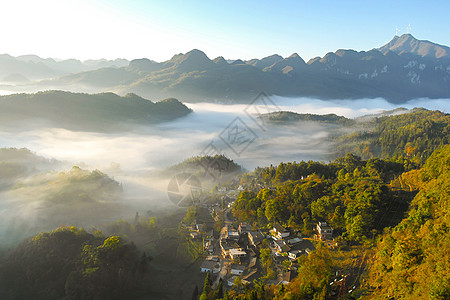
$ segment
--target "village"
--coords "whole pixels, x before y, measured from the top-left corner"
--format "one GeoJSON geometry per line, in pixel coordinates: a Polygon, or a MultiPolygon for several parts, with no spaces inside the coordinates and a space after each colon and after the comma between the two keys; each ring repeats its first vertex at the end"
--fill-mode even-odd
{"type": "Polygon", "coordinates": [[[226,289],[237,288],[247,285],[252,286],[258,280],[264,279],[265,283],[277,285],[287,284],[295,278],[298,264],[297,260],[303,255],[308,255],[315,250],[315,240],[332,241],[333,229],[325,222],[319,222],[315,227],[315,234],[311,237],[305,237],[298,231],[275,224],[270,228],[253,228],[250,224],[238,222],[231,213],[231,208],[234,202],[233,198],[227,198],[226,204],[202,204],[197,208],[209,216],[200,221],[196,220],[190,224],[184,224],[192,239],[201,240],[203,244],[204,255],[200,258],[202,261],[199,269],[200,273],[209,273],[213,281],[213,287],[217,287],[222,279],[222,286],[226,289]],[[220,232],[215,232],[214,226],[219,220],[219,216],[223,216],[220,232]],[[267,267],[268,263],[274,272],[268,275],[267,267]]]}

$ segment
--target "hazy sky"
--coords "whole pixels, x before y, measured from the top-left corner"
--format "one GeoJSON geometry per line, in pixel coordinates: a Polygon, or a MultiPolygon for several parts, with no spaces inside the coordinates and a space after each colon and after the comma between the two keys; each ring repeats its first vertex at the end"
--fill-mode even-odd
{"type": "Polygon", "coordinates": [[[286,57],[295,51],[306,60],[342,48],[366,50],[381,46],[392,38],[398,28],[399,34],[406,33],[407,26],[411,24],[411,32],[416,38],[429,40],[450,46],[450,0],[430,1],[355,1],[336,0],[322,1],[273,1],[237,1],[193,0],[189,1],[113,0],[88,1],[84,0],[8,0],[0,2],[1,17],[0,21],[1,43],[0,52],[13,55],[34,54],[45,57],[89,59],[94,58],[125,58],[129,59],[145,57],[159,61],[165,60],[177,53],[186,52],[194,48],[201,49],[212,59],[220,55],[229,58],[259,58],[276,53],[286,57]]]}

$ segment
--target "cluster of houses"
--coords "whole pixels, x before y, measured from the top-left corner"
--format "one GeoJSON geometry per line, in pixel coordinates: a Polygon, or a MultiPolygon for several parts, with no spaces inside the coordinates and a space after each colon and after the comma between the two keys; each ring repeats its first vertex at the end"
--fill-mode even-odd
{"type": "Polygon", "coordinates": [[[219,241],[222,257],[226,260],[230,260],[231,263],[229,269],[224,277],[225,282],[230,286],[234,285],[236,279],[239,275],[243,283],[249,283],[258,277],[258,268],[257,264],[258,256],[257,251],[257,246],[265,237],[265,235],[258,231],[253,231],[251,225],[242,222],[237,228],[230,224],[222,229],[222,235],[219,241]]]}
{"type": "MultiPolygon", "coordinates": [[[[262,276],[258,261],[259,259],[259,249],[262,242],[267,239],[271,248],[274,260],[280,270],[284,261],[289,260],[292,268],[286,271],[279,271],[278,279],[273,282],[275,284],[287,284],[296,276],[295,263],[300,256],[309,254],[315,247],[309,239],[303,239],[301,234],[295,232],[276,223],[268,234],[258,230],[253,230],[251,225],[244,223],[234,226],[228,222],[222,229],[219,237],[215,239],[212,230],[207,230],[204,224],[196,223],[188,227],[191,238],[202,238],[204,242],[203,246],[205,251],[209,256],[203,261],[200,267],[200,272],[209,272],[213,274],[217,274],[229,286],[233,286],[238,276],[243,284],[251,283],[256,279],[262,276]]],[[[322,240],[327,240],[332,239],[333,229],[325,222],[320,222],[316,225],[317,237],[322,240]]],[[[208,208],[213,211],[216,208],[208,208]]],[[[212,216],[215,214],[210,211],[212,216]]],[[[213,226],[207,226],[209,229],[213,226]]]]}
{"type": "Polygon", "coordinates": [[[305,255],[310,253],[313,246],[311,242],[303,239],[300,235],[295,235],[291,234],[291,231],[285,228],[279,224],[275,224],[271,232],[273,239],[271,246],[276,250],[275,256],[283,256],[288,258],[292,261],[294,261],[300,257],[301,255],[305,255]]]}
{"type": "Polygon", "coordinates": [[[211,226],[207,226],[207,224],[203,223],[198,223],[196,222],[192,225],[184,226],[188,229],[190,237],[194,239],[199,238],[203,236],[207,239],[212,239],[213,237],[213,229],[211,229],[211,226]]]}

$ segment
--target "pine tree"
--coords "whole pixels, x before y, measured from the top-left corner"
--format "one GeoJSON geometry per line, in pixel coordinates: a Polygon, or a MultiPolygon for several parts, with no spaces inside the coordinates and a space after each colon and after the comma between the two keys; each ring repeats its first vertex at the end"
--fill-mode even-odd
{"type": "Polygon", "coordinates": [[[207,274],[204,282],[203,293],[208,294],[211,290],[211,282],[210,273],[208,272],[207,274]]]}

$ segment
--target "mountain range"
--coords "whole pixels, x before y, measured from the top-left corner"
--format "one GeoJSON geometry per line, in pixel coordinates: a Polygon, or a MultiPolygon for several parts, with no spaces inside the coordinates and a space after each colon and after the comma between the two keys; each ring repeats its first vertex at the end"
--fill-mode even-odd
{"type": "Polygon", "coordinates": [[[106,67],[117,68],[127,66],[130,62],[125,59],[106,60],[106,59],[80,61],[75,59],[61,60],[50,58],[45,59],[35,55],[26,55],[15,57],[3,53],[0,57],[0,82],[13,84],[17,83],[22,84],[34,80],[40,80],[44,79],[55,78],[69,74],[74,73],[84,72],[106,67]]]}
{"type": "MultiPolygon", "coordinates": [[[[263,90],[266,94],[290,97],[312,97],[324,99],[383,98],[395,103],[401,103],[414,98],[450,98],[450,48],[424,40],[418,40],[408,33],[401,36],[396,36],[384,46],[367,51],[343,50],[328,53],[323,57],[317,57],[305,62],[296,52],[287,58],[276,54],[260,59],[230,61],[220,57],[211,60],[202,51],[195,49],[184,54],[174,55],[169,61],[157,62],[145,58],[128,61],[112,61],[92,62],[90,70],[69,72],[69,67],[64,69],[66,73],[56,78],[48,75],[45,80],[21,85],[26,87],[31,85],[38,89],[50,88],[77,91],[81,88],[90,91],[110,91],[121,94],[136,93],[145,97],[158,98],[176,97],[184,101],[196,102],[217,100],[227,102],[248,102],[263,90]],[[102,64],[106,67],[93,67],[102,64]]],[[[33,62],[36,74],[48,74],[49,62],[36,59],[36,63],[29,59],[28,64],[33,62]]],[[[26,74],[22,73],[20,68],[10,70],[11,74],[3,74],[18,79],[31,78],[30,72],[26,74]]],[[[4,63],[0,58],[0,70],[4,63]]],[[[15,59],[22,64],[24,59],[15,59]]],[[[66,60],[64,67],[70,64],[66,60]]]]}

